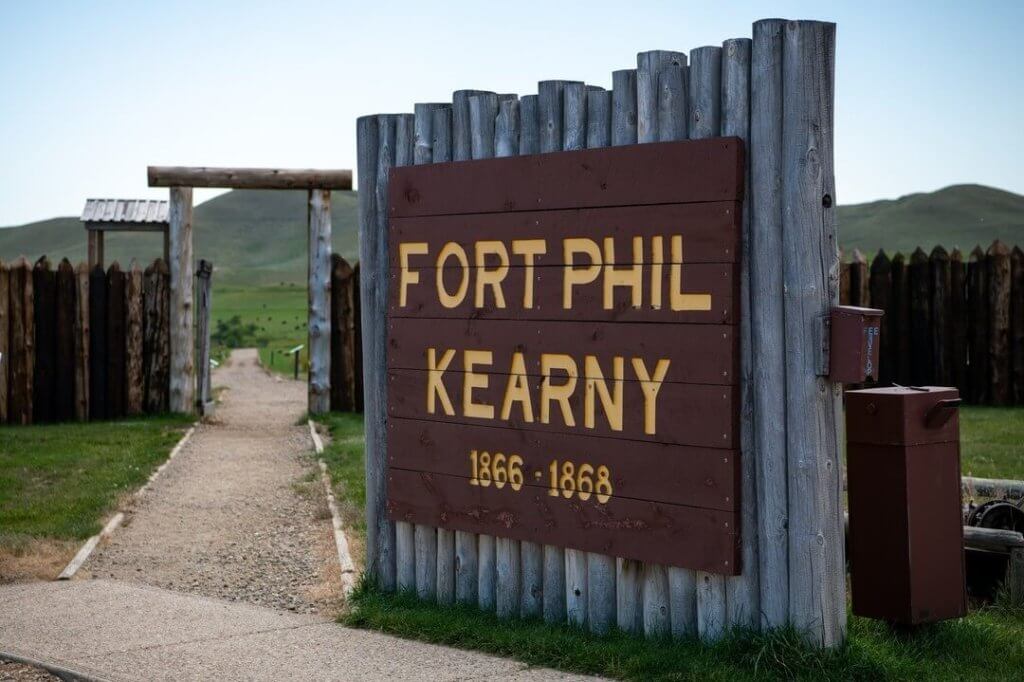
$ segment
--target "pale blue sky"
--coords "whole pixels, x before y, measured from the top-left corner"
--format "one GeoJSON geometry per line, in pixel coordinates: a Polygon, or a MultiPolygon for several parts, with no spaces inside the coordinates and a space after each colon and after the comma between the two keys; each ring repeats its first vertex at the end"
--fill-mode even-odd
{"type": "Polygon", "coordinates": [[[637,51],[656,48],[684,50],[750,34],[752,20],[772,16],[832,20],[838,23],[836,147],[837,191],[841,204],[865,201],[973,181],[1023,193],[1024,58],[1019,34],[1024,23],[1024,1],[902,2],[598,2],[459,2],[84,2],[0,0],[0,226],[77,213],[88,196],[160,197],[167,191],[145,188],[146,164],[312,167],[355,167],[355,117],[369,113],[411,111],[413,102],[447,100],[454,89],[475,88],[528,94],[542,78],[571,78],[609,87],[611,70],[634,66],[637,51]]]}

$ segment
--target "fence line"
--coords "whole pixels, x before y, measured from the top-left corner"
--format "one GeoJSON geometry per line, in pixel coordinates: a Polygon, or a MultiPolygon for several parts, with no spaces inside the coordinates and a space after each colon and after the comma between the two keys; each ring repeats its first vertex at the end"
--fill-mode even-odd
{"type": "MultiPolygon", "coordinates": [[[[882,321],[879,383],[956,386],[966,402],[975,404],[1024,405],[1024,254],[1020,247],[1011,248],[996,239],[986,251],[976,245],[966,263],[958,247],[949,252],[939,245],[928,254],[918,247],[908,260],[899,252],[891,258],[881,249],[870,262],[868,294],[861,299],[855,298],[853,285],[844,293],[843,304],[877,307],[885,311],[882,321]]],[[[858,271],[868,268],[855,251],[852,261],[843,264],[844,280],[856,281],[858,271]]]]}

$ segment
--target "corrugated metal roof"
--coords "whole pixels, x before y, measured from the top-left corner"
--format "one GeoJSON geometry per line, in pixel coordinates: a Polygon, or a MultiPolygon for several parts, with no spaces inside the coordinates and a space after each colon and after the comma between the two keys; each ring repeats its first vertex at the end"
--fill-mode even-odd
{"type": "Polygon", "coordinates": [[[80,220],[84,222],[150,223],[168,223],[169,205],[167,201],[153,200],[96,199],[88,199],[83,210],[80,220]]]}

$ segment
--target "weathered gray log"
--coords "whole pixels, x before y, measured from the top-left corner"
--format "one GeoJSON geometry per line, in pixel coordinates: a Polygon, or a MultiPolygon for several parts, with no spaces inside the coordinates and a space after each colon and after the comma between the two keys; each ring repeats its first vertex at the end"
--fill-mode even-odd
{"type": "Polygon", "coordinates": [[[0,424],[6,424],[8,408],[8,370],[10,362],[9,344],[10,336],[10,281],[9,268],[0,259],[0,424]]]}
{"type": "Polygon", "coordinates": [[[611,142],[611,118],[612,92],[604,90],[587,90],[587,136],[586,147],[591,148],[596,148],[609,146],[611,142]]]}
{"type": "Polygon", "coordinates": [[[691,570],[670,567],[668,575],[671,625],[671,633],[674,638],[691,637],[697,635],[697,597],[696,572],[691,570]]]}
{"type": "Polygon", "coordinates": [[[997,479],[963,476],[961,480],[962,493],[971,498],[991,498],[1019,500],[1024,498],[1024,480],[997,479]]]}
{"type": "Polygon", "coordinates": [[[749,159],[751,171],[750,308],[753,363],[754,449],[757,454],[757,498],[759,502],[758,544],[761,624],[766,628],[782,627],[788,622],[789,594],[787,517],[788,513],[785,400],[779,400],[779,388],[785,386],[785,348],[782,270],[778,265],[783,259],[781,190],[782,184],[782,32],[785,21],[773,19],[756,22],[753,27],[751,78],[751,141],[749,159]]]}
{"type": "MultiPolygon", "coordinates": [[[[145,411],[149,413],[160,413],[168,409],[170,355],[169,340],[169,274],[167,266],[163,260],[157,259],[144,273],[144,287],[145,291],[144,312],[143,369],[145,380],[145,411]]],[[[90,406],[90,415],[95,411],[90,406]]],[[[90,305],[94,297],[90,296],[90,305]]]]}
{"type": "Polygon", "coordinates": [[[846,610],[844,547],[842,525],[841,466],[839,444],[842,416],[841,386],[817,375],[816,348],[820,348],[820,321],[838,301],[839,260],[835,224],[833,141],[835,25],[821,22],[797,21],[784,26],[783,67],[783,259],[786,347],[786,410],[788,463],[790,622],[814,646],[835,647],[845,640],[846,610]]]}
{"type": "Polygon", "coordinates": [[[150,166],[147,170],[149,187],[258,189],[295,190],[352,190],[352,171],[345,169],[288,169],[264,168],[173,167],[150,166]]]}
{"type": "Polygon", "coordinates": [[[587,126],[587,86],[581,82],[570,82],[565,84],[563,93],[562,150],[577,150],[586,148],[587,126]]]}
{"type": "Polygon", "coordinates": [[[989,345],[990,397],[992,405],[1003,406],[1010,404],[1011,351],[1009,334],[1010,330],[1011,269],[1010,252],[1006,245],[997,239],[987,250],[988,272],[989,316],[989,345]]]}
{"type": "MultiPolygon", "coordinates": [[[[129,270],[126,274],[125,305],[126,313],[125,379],[126,413],[131,416],[142,414],[143,409],[143,391],[144,385],[143,368],[143,273],[138,263],[133,259],[129,270]]],[[[207,307],[206,334],[206,366],[209,366],[209,324],[207,307]]],[[[199,319],[202,325],[203,309],[201,300],[199,319]]],[[[200,352],[201,362],[204,355],[200,352]]]]}
{"type": "Polygon", "coordinates": [[[476,95],[489,94],[489,91],[467,89],[455,91],[452,96],[452,161],[460,161],[472,159],[472,148],[470,118],[469,98],[476,95]]]}
{"type": "Polygon", "coordinates": [[[616,558],[616,620],[618,628],[624,632],[637,633],[643,633],[643,600],[642,596],[643,582],[643,563],[635,560],[622,558],[616,558]]]}
{"type": "Polygon", "coordinates": [[[538,95],[525,95],[520,100],[520,130],[519,151],[520,155],[535,154],[539,153],[539,114],[538,95]]]}
{"type": "MultiPolygon", "coordinates": [[[[759,594],[757,461],[758,453],[754,447],[753,384],[753,355],[751,317],[751,281],[750,194],[746,192],[742,208],[742,227],[740,293],[742,311],[739,328],[740,340],[740,443],[741,488],[740,497],[741,575],[726,578],[727,625],[756,629],[759,624],[759,594]]],[[[750,143],[750,89],[751,39],[730,39],[723,43],[721,78],[722,106],[721,135],[740,137],[748,150],[750,143]]],[[[745,186],[750,187],[750,166],[748,162],[745,186]]]]}
{"type": "MultiPolygon", "coordinates": [[[[210,335],[212,307],[212,282],[213,264],[206,260],[200,260],[197,273],[197,290],[196,294],[197,306],[197,327],[196,331],[197,341],[197,405],[199,415],[205,415],[212,400],[211,389],[211,375],[212,369],[210,365],[211,341],[210,335]]],[[[133,272],[137,270],[138,266],[134,265],[133,272]]],[[[310,372],[312,373],[312,359],[310,372]]]]}
{"type": "Polygon", "coordinates": [[[615,70],[612,75],[613,87],[612,101],[611,144],[615,146],[637,143],[637,74],[635,69],[615,70]]]}
{"type": "Polygon", "coordinates": [[[685,53],[661,50],[638,52],[637,59],[636,84],[637,94],[637,142],[642,143],[661,141],[659,114],[661,100],[659,82],[659,75],[670,66],[676,71],[687,66],[687,58],[685,53]]]}
{"type": "Polygon", "coordinates": [[[379,588],[388,591],[395,590],[396,582],[394,524],[387,518],[387,501],[386,406],[387,384],[384,369],[386,365],[386,329],[383,322],[387,307],[388,270],[387,215],[386,207],[388,174],[394,162],[395,118],[381,115],[360,117],[357,121],[357,148],[359,183],[360,241],[360,285],[365,425],[366,513],[367,532],[366,547],[366,572],[379,588]]]}
{"type": "Polygon", "coordinates": [[[688,131],[689,106],[688,102],[689,94],[689,66],[679,66],[677,67],[665,67],[657,75],[658,94],[657,109],[658,121],[657,125],[658,141],[673,141],[687,139],[688,131]]]}
{"type": "Polygon", "coordinates": [[[194,412],[194,355],[192,230],[193,204],[191,187],[170,187],[169,226],[171,258],[169,263],[170,275],[170,386],[169,408],[172,412],[189,413],[194,412]]]}
{"type": "Polygon", "coordinates": [[[308,349],[309,369],[307,378],[308,388],[308,409],[311,414],[321,414],[330,411],[330,378],[331,298],[330,283],[331,231],[330,190],[314,189],[308,191],[308,349]]]}
{"type": "Polygon", "coordinates": [[[76,308],[74,322],[74,349],[75,359],[74,382],[75,417],[77,421],[87,421],[89,417],[89,388],[90,384],[89,373],[90,324],[89,301],[89,267],[87,263],[79,263],[75,272],[75,284],[76,308]]]}
{"type": "Polygon", "coordinates": [[[433,163],[433,128],[434,112],[439,109],[450,108],[448,103],[419,103],[414,105],[414,142],[413,163],[418,165],[433,163]]]}
{"type": "Polygon", "coordinates": [[[964,548],[1007,553],[1015,549],[1024,548],[1024,535],[1017,531],[998,529],[992,529],[969,526],[963,526],[964,548]]]}

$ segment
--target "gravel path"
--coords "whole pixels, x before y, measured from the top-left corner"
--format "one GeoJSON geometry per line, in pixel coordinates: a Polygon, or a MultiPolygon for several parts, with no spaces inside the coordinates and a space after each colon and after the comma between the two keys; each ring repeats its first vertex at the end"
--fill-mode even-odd
{"type": "Polygon", "coordinates": [[[128,515],[125,525],[91,557],[79,575],[122,580],[301,613],[333,614],[340,605],[337,564],[329,516],[315,464],[307,426],[299,423],[306,406],[306,383],[270,376],[259,367],[255,349],[236,350],[213,377],[213,385],[226,387],[213,423],[204,423],[128,515]]]}

